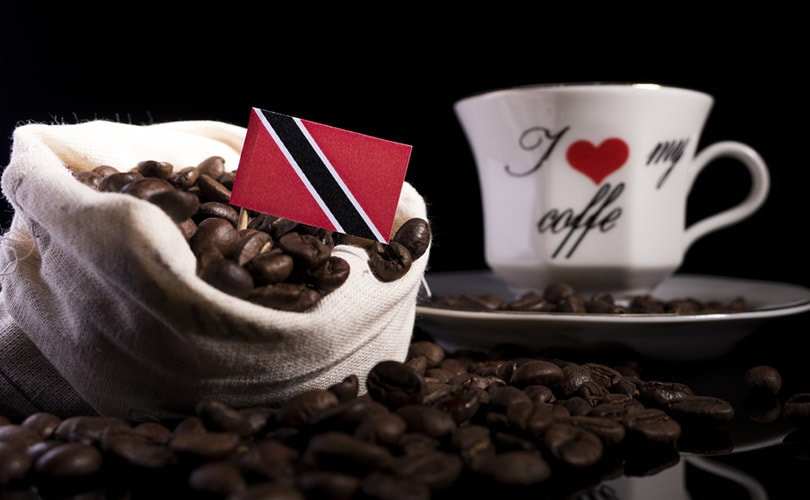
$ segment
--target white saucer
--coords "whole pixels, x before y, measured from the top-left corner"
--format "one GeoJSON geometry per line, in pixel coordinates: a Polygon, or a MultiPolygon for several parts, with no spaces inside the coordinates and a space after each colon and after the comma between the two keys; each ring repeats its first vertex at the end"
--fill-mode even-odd
{"type": "MultiPolygon", "coordinates": [[[[436,342],[449,351],[461,348],[486,349],[500,343],[515,343],[531,348],[566,348],[579,349],[629,347],[644,357],[662,360],[701,360],[723,355],[758,326],[769,319],[810,311],[810,289],[798,285],[723,277],[681,274],[674,276],[651,292],[655,298],[665,300],[690,297],[705,302],[712,300],[727,303],[742,296],[752,310],[735,313],[688,315],[660,314],[586,314],[466,311],[428,306],[421,302],[416,309],[416,323],[435,338],[436,342]]],[[[507,286],[489,271],[430,273],[426,275],[427,286],[433,295],[475,295],[493,293],[508,299],[514,297],[507,286]]]]}

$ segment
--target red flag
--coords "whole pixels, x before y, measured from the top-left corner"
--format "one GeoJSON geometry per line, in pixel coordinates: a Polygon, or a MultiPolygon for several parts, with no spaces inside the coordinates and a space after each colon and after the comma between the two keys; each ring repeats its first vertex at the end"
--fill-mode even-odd
{"type": "Polygon", "coordinates": [[[253,107],[230,201],[233,205],[305,224],[388,243],[412,147],[405,145],[253,107]]]}

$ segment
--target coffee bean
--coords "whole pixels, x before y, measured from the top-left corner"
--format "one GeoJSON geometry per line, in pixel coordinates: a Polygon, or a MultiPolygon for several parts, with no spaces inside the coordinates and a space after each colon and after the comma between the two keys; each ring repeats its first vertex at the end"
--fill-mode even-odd
{"type": "Polygon", "coordinates": [[[669,403],[667,408],[668,414],[680,422],[685,423],[705,425],[715,424],[729,421],[735,416],[735,410],[731,403],[723,399],[711,396],[703,395],[690,395],[680,399],[676,400],[669,403]]]}
{"type": "Polygon", "coordinates": [[[547,481],[551,476],[551,468],[547,461],[540,455],[536,453],[523,451],[508,451],[488,457],[480,467],[480,472],[498,484],[509,486],[525,486],[541,484],[547,481]]]}
{"type": "MultiPolygon", "coordinates": [[[[293,257],[280,250],[260,253],[255,256],[245,263],[245,267],[253,277],[257,285],[270,285],[284,282],[292,275],[295,268],[295,264],[293,257]]],[[[238,255],[233,256],[238,259],[238,255]]]]}
{"type": "Polygon", "coordinates": [[[543,444],[553,457],[566,465],[576,468],[584,468],[594,465],[601,459],[604,449],[601,439],[595,434],[586,428],[569,424],[562,421],[558,421],[550,426],[543,436],[543,444]]]}
{"type": "Polygon", "coordinates": [[[781,375],[778,370],[773,367],[765,365],[758,365],[748,369],[744,375],[743,382],[746,389],[752,392],[758,393],[762,392],[777,395],[781,389],[782,383],[781,375]]]}
{"type": "Polygon", "coordinates": [[[191,489],[203,495],[212,496],[223,498],[243,492],[247,487],[247,483],[238,468],[234,463],[226,461],[215,461],[204,463],[190,472],[189,479],[189,485],[191,489]]]}
{"type": "Polygon", "coordinates": [[[386,360],[378,363],[369,371],[367,378],[367,389],[372,398],[394,409],[409,404],[421,404],[425,395],[425,383],[423,378],[404,363],[391,360],[386,360]]]}
{"type": "Polygon", "coordinates": [[[147,195],[145,199],[151,203],[161,208],[175,223],[179,223],[190,218],[199,212],[200,206],[199,198],[190,192],[173,189],[171,190],[159,191],[147,195]]]}
{"type": "Polygon", "coordinates": [[[412,260],[417,260],[426,252],[431,240],[431,236],[430,225],[426,220],[418,218],[413,218],[406,221],[397,231],[391,241],[401,244],[409,251],[412,260]]]}
{"type": "Polygon", "coordinates": [[[348,278],[351,270],[348,262],[344,259],[338,256],[330,256],[323,264],[308,271],[308,280],[322,295],[326,295],[340,287],[348,278]]]}
{"type": "Polygon", "coordinates": [[[304,284],[290,283],[283,283],[270,284],[256,288],[250,291],[246,298],[253,303],[264,306],[285,311],[296,312],[302,312],[307,310],[316,305],[321,300],[322,296],[318,291],[304,284]]]}
{"type": "Polygon", "coordinates": [[[208,200],[225,203],[229,203],[231,194],[231,190],[227,188],[210,175],[205,173],[200,173],[197,184],[201,192],[208,200]]]}
{"type": "Polygon", "coordinates": [[[645,443],[659,444],[663,443],[668,444],[674,444],[680,436],[682,430],[681,425],[664,411],[656,408],[648,408],[630,413],[621,418],[620,422],[625,426],[627,435],[635,438],[638,442],[645,443]]]}
{"type": "Polygon", "coordinates": [[[0,489],[11,486],[23,485],[32,467],[32,461],[26,452],[26,447],[9,442],[0,440],[0,489]]]}
{"type": "Polygon", "coordinates": [[[134,170],[145,177],[153,177],[167,180],[173,175],[174,167],[171,163],[152,160],[145,160],[136,164],[134,170]]]}
{"type": "Polygon", "coordinates": [[[201,161],[196,167],[200,174],[204,174],[218,181],[220,181],[223,176],[226,173],[224,157],[214,155],[216,156],[211,156],[201,161]]]}
{"type": "Polygon", "coordinates": [[[169,182],[179,190],[188,190],[195,186],[200,174],[198,168],[193,166],[191,167],[186,167],[182,168],[168,178],[169,182]]]}
{"type": "Polygon", "coordinates": [[[523,388],[532,385],[545,385],[550,386],[555,385],[561,381],[563,377],[563,372],[561,368],[554,363],[542,360],[533,360],[522,364],[516,368],[510,379],[510,383],[516,387],[523,388]]]}
{"type": "Polygon", "coordinates": [[[253,289],[254,285],[253,277],[244,267],[239,265],[231,259],[222,258],[220,259],[212,259],[205,264],[200,272],[200,277],[205,281],[216,288],[230,295],[241,298],[247,298],[253,289]]]}
{"type": "Polygon", "coordinates": [[[782,407],[782,414],[784,419],[793,424],[803,428],[810,426],[810,393],[797,393],[790,396],[784,403],[782,407]]]}
{"type": "Polygon", "coordinates": [[[290,232],[281,236],[278,240],[278,245],[284,252],[292,257],[296,264],[307,270],[317,269],[328,261],[331,253],[331,249],[319,239],[313,235],[296,232],[290,232]]]}
{"type": "Polygon", "coordinates": [[[69,479],[85,478],[94,476],[102,470],[103,457],[97,447],[83,442],[69,442],[53,448],[42,454],[36,461],[34,468],[37,476],[43,480],[59,481],[69,479]]]}
{"type": "Polygon", "coordinates": [[[398,280],[408,272],[412,264],[413,260],[409,250],[403,245],[395,241],[391,241],[388,245],[376,242],[368,249],[369,257],[369,267],[376,278],[383,282],[390,282],[398,280]]]}
{"type": "Polygon", "coordinates": [[[365,441],[341,432],[329,431],[313,436],[309,441],[303,458],[308,464],[320,468],[358,475],[365,475],[384,466],[394,458],[389,449],[383,446],[365,441]]]}

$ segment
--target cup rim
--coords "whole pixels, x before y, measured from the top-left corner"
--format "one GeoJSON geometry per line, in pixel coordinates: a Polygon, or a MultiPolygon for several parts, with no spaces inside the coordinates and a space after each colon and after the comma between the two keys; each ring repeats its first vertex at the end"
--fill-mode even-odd
{"type": "Polygon", "coordinates": [[[456,104],[471,100],[479,100],[509,94],[519,93],[528,90],[543,89],[558,90],[574,92],[590,91],[596,88],[609,91],[633,89],[650,92],[665,91],[699,95],[714,100],[713,95],[700,90],[650,81],[572,81],[570,82],[534,83],[483,90],[466,96],[457,100],[456,104]]]}

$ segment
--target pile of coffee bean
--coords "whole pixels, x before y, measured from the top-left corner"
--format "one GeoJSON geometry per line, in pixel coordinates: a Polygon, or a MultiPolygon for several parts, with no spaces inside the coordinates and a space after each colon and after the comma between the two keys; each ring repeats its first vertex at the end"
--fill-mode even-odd
{"type": "Polygon", "coordinates": [[[626,304],[619,304],[609,293],[597,293],[587,298],[577,293],[571,285],[560,281],[548,284],[541,293],[530,291],[515,299],[509,299],[494,293],[476,295],[466,294],[457,295],[439,294],[425,298],[422,303],[427,306],[473,311],[502,311],[546,313],[615,314],[709,314],[743,312],[750,309],[745,297],[738,297],[728,302],[704,301],[690,297],[662,300],[648,294],[641,294],[630,297],[626,304]]]}
{"type": "MultiPolygon", "coordinates": [[[[511,498],[566,498],[592,490],[605,480],[623,476],[653,475],[678,463],[681,452],[713,453],[712,432],[742,413],[727,400],[696,392],[684,383],[642,377],[642,367],[628,361],[616,364],[556,357],[505,345],[482,351],[458,351],[451,354],[416,331],[405,361],[382,360],[367,373],[365,393],[356,374],[326,388],[303,390],[279,407],[234,408],[221,401],[200,400],[194,414],[173,422],[131,422],[107,416],[62,416],[41,412],[13,422],[0,416],[0,491],[7,498],[96,498],[100,499],[187,498],[242,500],[263,498],[400,499],[456,498],[493,490],[511,498]]],[[[781,388],[781,374],[770,366],[758,366],[741,375],[739,383],[753,394],[776,396],[781,388]]],[[[810,430],[810,392],[788,397],[777,417],[810,430]]]]}
{"type": "Polygon", "coordinates": [[[336,244],[351,244],[368,250],[370,271],[381,281],[389,282],[397,280],[406,274],[414,261],[425,253],[430,242],[431,234],[428,222],[419,218],[410,219],[401,226],[387,244],[372,240],[351,236],[240,208],[229,204],[236,171],[226,171],[224,158],[213,155],[196,165],[178,169],[168,162],[146,160],[125,171],[105,164],[88,171],[71,170],[75,178],[98,191],[129,194],[157,205],[169,215],[183,234],[198,261],[198,274],[205,281],[224,292],[270,308],[291,311],[305,311],[317,304],[321,298],[341,286],[349,276],[350,267],[347,261],[331,253],[336,244]]]}

